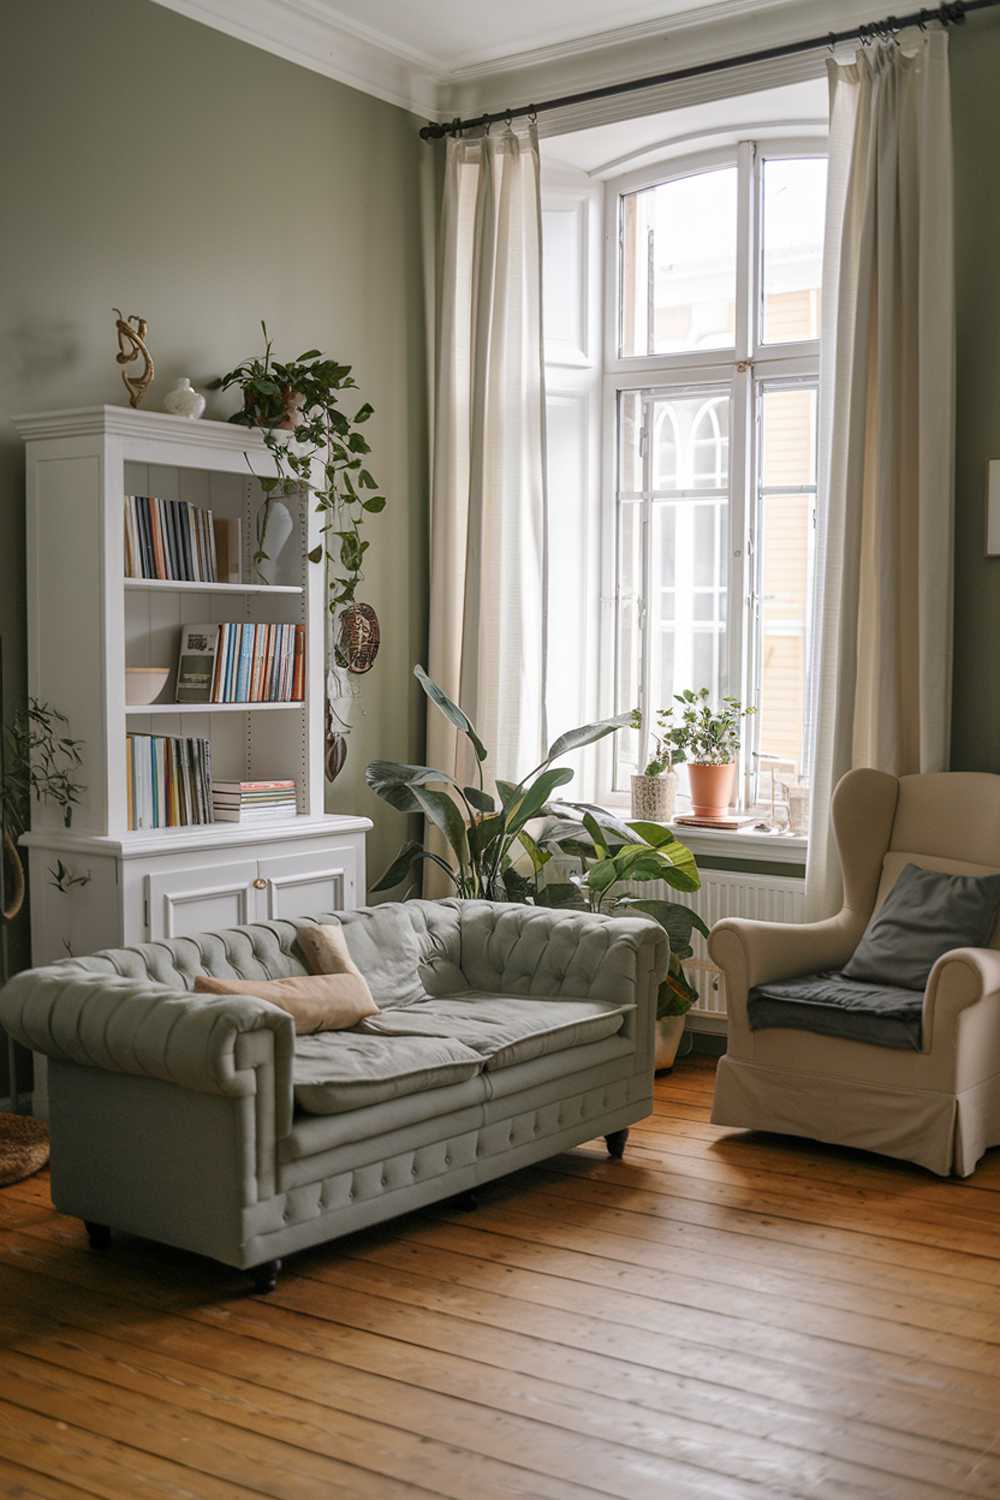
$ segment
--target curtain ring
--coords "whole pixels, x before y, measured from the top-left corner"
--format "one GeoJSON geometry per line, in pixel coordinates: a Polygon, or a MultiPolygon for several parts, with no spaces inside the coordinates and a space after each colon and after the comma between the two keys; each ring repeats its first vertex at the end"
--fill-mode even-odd
{"type": "Polygon", "coordinates": [[[528,121],[530,126],[537,126],[537,111],[535,106],[532,103],[528,108],[528,121]]]}
{"type": "Polygon", "coordinates": [[[836,33],[831,31],[828,36],[828,51],[831,57],[835,56],[836,42],[836,33]]]}
{"type": "Polygon", "coordinates": [[[513,125],[513,118],[512,111],[509,107],[505,113],[505,123],[508,131],[512,129],[513,125]]]}

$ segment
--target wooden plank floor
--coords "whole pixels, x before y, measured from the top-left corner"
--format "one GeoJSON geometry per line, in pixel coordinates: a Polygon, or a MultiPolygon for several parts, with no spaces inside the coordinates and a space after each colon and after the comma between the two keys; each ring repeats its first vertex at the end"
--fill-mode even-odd
{"type": "Polygon", "coordinates": [[[242,1279],[193,1257],[122,1237],[107,1256],[87,1250],[81,1225],[54,1213],[43,1176],[0,1192],[0,1495],[9,1496],[322,1500],[326,1497],[624,1497],[816,1498],[1000,1496],[1000,1151],[962,1184],[856,1153],[714,1128],[708,1120],[714,1064],[694,1058],[657,1083],[655,1113],[633,1130],[624,1163],[610,1162],[598,1142],[492,1186],[471,1215],[446,1205],[294,1259],[273,1296],[244,1297],[242,1279]]]}

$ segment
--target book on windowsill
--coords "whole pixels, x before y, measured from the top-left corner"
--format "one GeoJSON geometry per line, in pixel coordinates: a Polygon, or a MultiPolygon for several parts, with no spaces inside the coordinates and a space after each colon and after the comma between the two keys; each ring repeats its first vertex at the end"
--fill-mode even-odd
{"type": "Polygon", "coordinates": [[[693,814],[675,816],[673,822],[677,825],[726,831],[737,831],[756,821],[753,816],[730,813],[717,817],[697,816],[693,814]]]}

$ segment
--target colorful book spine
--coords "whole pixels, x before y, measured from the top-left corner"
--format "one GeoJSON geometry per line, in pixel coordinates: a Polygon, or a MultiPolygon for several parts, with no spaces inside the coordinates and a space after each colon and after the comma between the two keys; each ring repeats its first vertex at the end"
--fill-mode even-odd
{"type": "Polygon", "coordinates": [[[127,802],[129,828],[135,830],[176,827],[212,822],[211,744],[208,739],[157,736],[136,734],[126,736],[127,802]]]}
{"type": "MultiPolygon", "coordinates": [[[[219,582],[215,533],[216,521],[212,511],[185,501],[173,501],[151,496],[127,495],[124,499],[125,531],[125,572],[128,577],[165,581],[219,582]]],[[[225,522],[226,534],[234,528],[238,543],[238,523],[225,522]]]]}

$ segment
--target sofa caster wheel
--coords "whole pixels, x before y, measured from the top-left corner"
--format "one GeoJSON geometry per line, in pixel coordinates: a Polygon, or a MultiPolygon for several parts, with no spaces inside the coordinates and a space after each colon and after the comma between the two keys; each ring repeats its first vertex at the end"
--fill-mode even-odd
{"type": "Polygon", "coordinates": [[[454,1200],[455,1207],[461,1211],[466,1212],[472,1212],[478,1209],[479,1205],[479,1200],[477,1194],[474,1190],[469,1190],[456,1196],[454,1200]]]}
{"type": "Polygon", "coordinates": [[[111,1231],[108,1226],[90,1221],[84,1221],[84,1226],[87,1233],[90,1248],[99,1251],[107,1251],[111,1245],[111,1231]]]}
{"type": "Polygon", "coordinates": [[[610,1157],[615,1160],[623,1159],[626,1144],[630,1131],[626,1128],[611,1133],[605,1136],[606,1145],[610,1157]]]}
{"type": "Polygon", "coordinates": [[[282,1266],[281,1259],[275,1259],[256,1266],[252,1270],[254,1289],[255,1293],[263,1295],[275,1291],[282,1266]]]}

